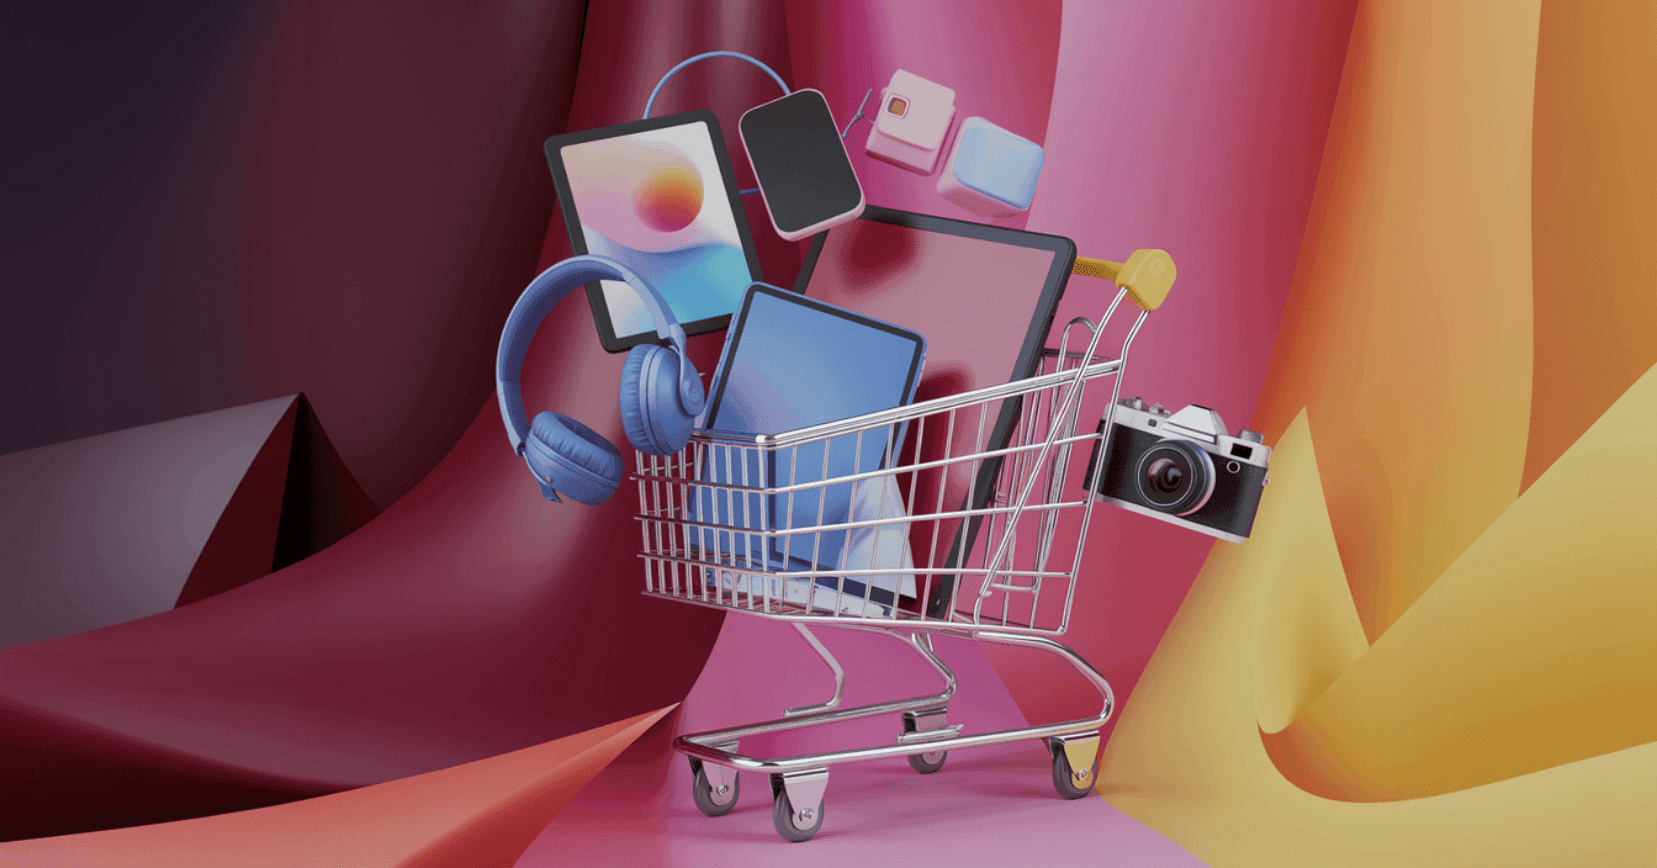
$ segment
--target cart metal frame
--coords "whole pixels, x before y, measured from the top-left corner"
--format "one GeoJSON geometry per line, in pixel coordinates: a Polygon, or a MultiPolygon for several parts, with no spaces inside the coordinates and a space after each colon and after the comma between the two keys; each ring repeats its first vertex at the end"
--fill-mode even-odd
{"type": "Polygon", "coordinates": [[[728,813],[737,803],[742,770],[770,776],[774,825],[786,841],[806,841],[820,829],[830,765],[904,755],[919,773],[937,772],[949,751],[1035,737],[1049,748],[1055,789],[1067,799],[1092,792],[1102,728],[1115,709],[1109,682],[1078,653],[1051,638],[1066,633],[1106,439],[1132,340],[1173,281],[1173,264],[1162,251],[1138,251],[1125,265],[1078,258],[1074,273],[1106,278],[1121,286],[1098,324],[1079,317],[1060,329],[1060,347],[1044,351],[1043,372],[1033,377],[786,433],[756,436],[700,429],[682,452],[666,457],[636,454],[646,596],[789,622],[834,675],[835,693],[822,703],[785,710],[779,719],[681,736],[673,743],[693,768],[693,801],[709,817],[728,813]],[[937,632],[1045,651],[1070,664],[1100,695],[1101,711],[1092,717],[985,733],[962,734],[963,725],[946,718],[958,679],[931,646],[937,632]],[[921,657],[943,680],[941,691],[842,709],[846,673],[811,630],[818,625],[889,635],[921,657]],[[783,757],[757,757],[738,752],[745,737],[897,713],[902,727],[893,744],[783,757]],[[899,534],[917,550],[931,527],[928,557],[900,566],[823,565],[824,543],[848,545],[850,533],[899,534]],[[895,489],[907,500],[899,516],[857,520],[827,513],[832,488],[882,485],[882,517],[887,493],[895,489]],[[1099,430],[1076,433],[1085,386],[1105,376],[1113,380],[1099,430]],[[1126,297],[1140,307],[1115,359],[1096,355],[1102,336],[1126,297]],[[920,599],[918,610],[880,601],[875,585],[912,576],[920,599]],[[1053,564],[1055,536],[1062,523],[1080,518],[1070,562],[1053,564]],[[991,411],[1017,422],[1006,447],[984,448],[991,411]],[[830,454],[854,440],[852,473],[831,474],[830,454]],[[947,581],[955,592],[939,617],[926,614],[933,595],[947,581]],[[796,502],[818,505],[816,523],[792,527],[796,502]],[[981,473],[996,481],[993,498],[973,509],[981,473]],[[1071,458],[1098,448],[1100,457],[1081,474],[1072,472],[1071,458]],[[821,467],[800,468],[800,454],[821,445],[821,467]],[[802,539],[811,542],[805,570],[789,560],[802,539]],[[864,460],[866,438],[879,443],[878,462],[864,460]],[[918,490],[936,488],[934,502],[916,504],[918,490]],[[1086,335],[1086,350],[1070,351],[1072,336],[1086,335]],[[891,444],[906,439],[913,448],[894,456],[891,444]],[[959,498],[964,473],[968,495],[959,498]]]}

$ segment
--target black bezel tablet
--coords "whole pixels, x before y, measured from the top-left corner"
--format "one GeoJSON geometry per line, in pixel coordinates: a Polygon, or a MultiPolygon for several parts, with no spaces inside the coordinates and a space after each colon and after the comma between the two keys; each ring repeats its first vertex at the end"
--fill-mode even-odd
{"type": "MultiPolygon", "coordinates": [[[[1076,245],[1070,238],[913,213],[869,205],[857,219],[964,237],[996,243],[1052,252],[1052,262],[1021,343],[1018,355],[1005,383],[1039,374],[1043,351],[1077,255],[1076,245]]],[[[1022,407],[1019,400],[1008,400],[1003,403],[984,448],[988,452],[1008,447],[1022,407]]],[[[974,495],[968,508],[981,511],[991,503],[1000,469],[1000,458],[983,461],[972,487],[974,495]]],[[[941,569],[957,569],[974,545],[982,519],[974,518],[960,524],[941,569]]],[[[932,582],[927,615],[934,618],[948,618],[955,583],[952,575],[938,574],[938,580],[932,582]]],[[[805,294],[827,238],[837,230],[832,228],[814,237],[794,285],[794,292],[805,294]]],[[[984,382],[973,385],[978,388],[997,384],[984,382]]]]}
{"type": "MultiPolygon", "coordinates": [[[[555,135],[545,141],[544,148],[573,252],[576,256],[589,253],[568,172],[562,157],[562,148],[572,145],[620,137],[642,132],[704,123],[719,169],[719,179],[736,227],[749,272],[745,284],[762,279],[761,268],[717,117],[709,110],[694,110],[590,130],[555,135]]],[[[612,353],[624,351],[635,345],[658,340],[654,329],[626,335],[617,335],[601,283],[593,282],[585,287],[601,343],[605,350],[612,353]]],[[[691,335],[720,330],[729,326],[731,315],[728,313],[680,323],[686,334],[691,335]]],[[[720,195],[709,183],[704,196],[720,195]]]]}

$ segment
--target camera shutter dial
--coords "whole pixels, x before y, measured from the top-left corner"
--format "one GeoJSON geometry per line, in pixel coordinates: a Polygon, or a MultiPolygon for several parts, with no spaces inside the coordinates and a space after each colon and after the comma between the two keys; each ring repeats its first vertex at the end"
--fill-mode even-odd
{"type": "Polygon", "coordinates": [[[1183,440],[1165,440],[1147,449],[1137,463],[1135,476],[1139,495],[1146,505],[1160,511],[1178,515],[1187,515],[1203,507],[1208,501],[1215,487],[1215,470],[1207,452],[1192,442],[1183,440]]]}

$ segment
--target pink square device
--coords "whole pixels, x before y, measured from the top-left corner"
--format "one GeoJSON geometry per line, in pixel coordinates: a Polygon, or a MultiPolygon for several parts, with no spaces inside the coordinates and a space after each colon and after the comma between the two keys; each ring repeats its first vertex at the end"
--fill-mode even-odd
{"type": "Polygon", "coordinates": [[[873,117],[873,128],[867,140],[866,153],[872,157],[922,175],[930,175],[935,168],[955,114],[954,90],[935,83],[900,68],[893,75],[889,84],[881,93],[881,101],[873,117]]]}

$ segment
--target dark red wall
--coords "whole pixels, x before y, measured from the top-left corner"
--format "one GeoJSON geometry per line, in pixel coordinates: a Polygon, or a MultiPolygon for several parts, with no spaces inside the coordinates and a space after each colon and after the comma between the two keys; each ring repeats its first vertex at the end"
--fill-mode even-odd
{"type": "Polygon", "coordinates": [[[52,1],[0,5],[0,276],[0,454],[303,391],[352,472],[382,508],[403,494],[437,462],[491,396],[490,364],[501,321],[535,268],[555,200],[539,144],[565,126],[580,53],[584,2],[369,4],[263,0],[116,4],[52,1]]]}

